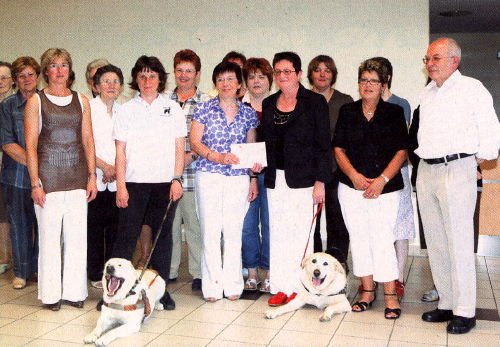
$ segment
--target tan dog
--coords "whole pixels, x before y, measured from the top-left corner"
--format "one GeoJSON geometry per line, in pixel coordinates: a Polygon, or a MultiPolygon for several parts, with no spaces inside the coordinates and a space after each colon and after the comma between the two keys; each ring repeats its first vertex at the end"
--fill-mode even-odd
{"type": "Polygon", "coordinates": [[[166,285],[164,280],[153,271],[146,270],[140,282],[133,288],[140,275],[141,271],[134,268],[131,262],[125,259],[117,258],[112,258],[106,263],[102,280],[104,293],[103,298],[104,303],[101,313],[94,330],[84,338],[84,343],[94,343],[98,346],[104,346],[110,343],[117,338],[128,336],[139,331],[142,323],[145,319],[149,318],[152,313],[154,308],[158,310],[163,310],[163,305],[159,302],[164,294],[166,285]]]}
{"type": "Polygon", "coordinates": [[[346,277],[345,271],[341,264],[333,257],[325,253],[315,253],[306,257],[302,263],[302,270],[300,278],[303,288],[300,289],[295,298],[287,304],[278,308],[269,310],[265,312],[266,318],[272,319],[281,315],[298,309],[307,304],[313,305],[321,309],[325,309],[323,313],[320,317],[320,321],[330,321],[334,314],[347,312],[351,311],[351,307],[345,295],[346,277]]]}

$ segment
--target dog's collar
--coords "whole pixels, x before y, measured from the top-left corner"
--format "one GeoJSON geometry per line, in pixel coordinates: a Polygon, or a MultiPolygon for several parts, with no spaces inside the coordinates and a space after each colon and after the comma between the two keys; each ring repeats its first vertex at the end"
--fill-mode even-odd
{"type": "Polygon", "coordinates": [[[140,291],[142,295],[142,299],[137,302],[136,304],[128,305],[122,305],[114,303],[110,303],[104,302],[103,305],[112,309],[114,309],[124,311],[134,311],[140,309],[144,309],[144,316],[148,316],[151,312],[151,306],[145,290],[140,291]]]}
{"type": "Polygon", "coordinates": [[[337,293],[335,293],[327,295],[321,294],[317,294],[311,293],[309,289],[302,283],[303,286],[306,291],[313,295],[320,296],[334,296],[338,295],[345,294],[347,293],[346,288],[345,286],[341,291],[340,291],[337,293]]]}

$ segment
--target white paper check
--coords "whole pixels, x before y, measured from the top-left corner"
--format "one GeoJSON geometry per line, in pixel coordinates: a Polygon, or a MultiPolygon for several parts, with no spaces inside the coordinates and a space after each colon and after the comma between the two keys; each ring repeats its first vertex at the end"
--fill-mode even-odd
{"type": "Polygon", "coordinates": [[[255,163],[260,163],[263,167],[267,167],[267,158],[266,153],[265,142],[258,142],[254,143],[232,144],[231,147],[231,152],[236,155],[239,159],[241,163],[232,165],[232,169],[252,168],[255,163]]]}

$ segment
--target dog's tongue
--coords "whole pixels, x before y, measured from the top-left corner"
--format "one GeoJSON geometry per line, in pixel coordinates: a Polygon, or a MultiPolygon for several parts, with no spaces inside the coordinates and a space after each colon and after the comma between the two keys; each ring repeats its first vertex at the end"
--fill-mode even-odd
{"type": "Polygon", "coordinates": [[[118,288],[120,283],[120,280],[117,278],[113,276],[111,276],[109,281],[108,282],[108,294],[109,294],[113,295],[118,288]]]}
{"type": "Polygon", "coordinates": [[[313,285],[315,286],[319,286],[321,284],[321,280],[322,279],[318,278],[313,277],[312,280],[313,285]]]}

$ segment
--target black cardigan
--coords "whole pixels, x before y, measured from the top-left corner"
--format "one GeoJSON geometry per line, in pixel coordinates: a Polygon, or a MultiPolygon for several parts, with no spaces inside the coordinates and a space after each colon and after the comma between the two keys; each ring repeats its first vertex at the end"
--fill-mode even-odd
{"type": "MultiPolygon", "coordinates": [[[[326,183],[331,179],[332,156],[330,138],[330,131],[328,107],[325,98],[321,95],[306,89],[300,84],[297,96],[297,104],[287,123],[283,141],[284,172],[287,185],[291,188],[304,188],[313,186],[316,180],[326,183]]],[[[276,176],[276,147],[278,139],[274,122],[274,113],[281,90],[264,100],[262,106],[263,113],[262,120],[263,137],[266,144],[268,167],[266,168],[264,181],[267,188],[274,188],[276,176]]]]}

